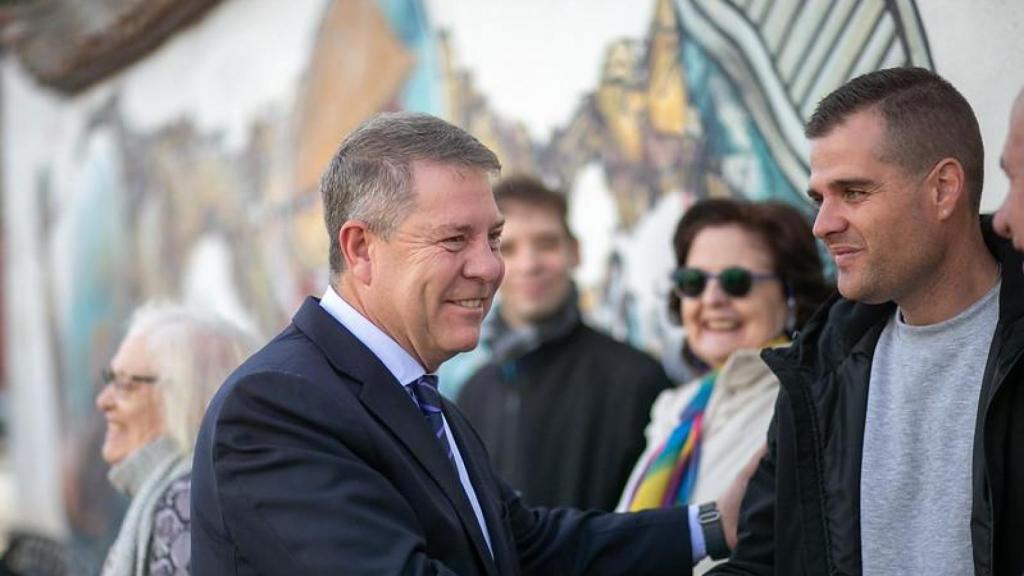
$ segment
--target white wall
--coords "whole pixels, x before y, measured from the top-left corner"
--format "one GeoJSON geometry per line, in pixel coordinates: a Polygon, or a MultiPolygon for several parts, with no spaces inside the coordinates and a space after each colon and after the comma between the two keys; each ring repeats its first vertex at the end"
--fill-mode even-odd
{"type": "Polygon", "coordinates": [[[924,27],[928,34],[936,69],[959,89],[973,106],[979,119],[986,149],[986,177],[982,205],[982,211],[993,211],[1002,201],[1007,191],[1007,181],[999,167],[999,160],[1006,134],[1011,104],[1016,95],[1024,86],[1024,3],[1017,0],[985,0],[968,2],[961,0],[921,0],[918,5],[924,27]]]}

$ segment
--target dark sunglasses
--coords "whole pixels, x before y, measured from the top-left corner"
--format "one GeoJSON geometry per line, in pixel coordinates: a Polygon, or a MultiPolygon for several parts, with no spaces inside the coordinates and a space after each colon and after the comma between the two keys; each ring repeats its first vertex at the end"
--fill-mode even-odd
{"type": "Polygon", "coordinates": [[[723,291],[731,297],[743,297],[749,294],[755,282],[778,278],[774,273],[755,273],[741,267],[729,267],[717,274],[713,274],[698,268],[683,267],[674,271],[671,276],[672,283],[679,294],[686,297],[697,297],[702,294],[710,277],[717,279],[723,291]]]}

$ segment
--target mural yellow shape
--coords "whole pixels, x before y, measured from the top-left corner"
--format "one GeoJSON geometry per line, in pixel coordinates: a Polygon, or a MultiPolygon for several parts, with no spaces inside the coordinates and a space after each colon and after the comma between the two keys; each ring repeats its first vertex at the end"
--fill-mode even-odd
{"type": "Polygon", "coordinates": [[[320,176],[343,138],[368,116],[390,107],[414,64],[414,58],[406,50],[372,0],[347,0],[333,2],[329,7],[317,39],[301,102],[296,140],[294,191],[299,197],[293,203],[294,210],[292,244],[302,265],[311,268],[322,266],[327,260],[327,243],[322,216],[322,205],[316,197],[320,176]]]}
{"type": "Polygon", "coordinates": [[[650,37],[649,56],[650,65],[649,70],[650,77],[647,89],[650,110],[649,114],[653,129],[659,133],[666,134],[683,135],[687,127],[687,118],[689,105],[683,69],[680,56],[681,44],[677,15],[671,0],[658,0],[650,37]]]}

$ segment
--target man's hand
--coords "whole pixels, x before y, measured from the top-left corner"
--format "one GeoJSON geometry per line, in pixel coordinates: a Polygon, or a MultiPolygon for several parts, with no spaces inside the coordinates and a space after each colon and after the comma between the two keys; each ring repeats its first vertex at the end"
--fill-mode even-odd
{"type": "Polygon", "coordinates": [[[717,500],[718,509],[721,515],[723,531],[730,550],[734,550],[737,542],[737,532],[740,507],[749,479],[755,471],[761,459],[767,451],[767,444],[763,446],[754,454],[729,486],[717,500]]]}

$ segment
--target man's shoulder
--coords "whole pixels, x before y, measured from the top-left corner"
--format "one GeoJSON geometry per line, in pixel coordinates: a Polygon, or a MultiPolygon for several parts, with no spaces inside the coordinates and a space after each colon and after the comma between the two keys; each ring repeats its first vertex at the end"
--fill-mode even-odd
{"type": "Polygon", "coordinates": [[[806,361],[812,358],[832,358],[838,360],[846,356],[867,336],[871,336],[892,316],[896,308],[894,303],[869,304],[847,299],[836,293],[819,308],[796,338],[791,346],[773,350],[771,354],[792,357],[799,356],[806,361]]]}
{"type": "Polygon", "coordinates": [[[660,363],[651,355],[629,344],[616,339],[602,330],[583,324],[580,329],[577,344],[582,353],[589,356],[588,360],[601,364],[613,366],[626,364],[634,368],[661,369],[660,363]]]}
{"type": "Polygon", "coordinates": [[[549,350],[544,357],[553,365],[563,366],[567,363],[572,363],[573,373],[580,375],[590,389],[603,388],[605,394],[617,390],[632,395],[643,389],[648,392],[642,396],[655,394],[672,385],[660,361],[643,351],[619,340],[596,328],[582,324],[569,341],[561,348],[549,350]]]}
{"type": "Polygon", "coordinates": [[[346,375],[335,370],[322,349],[293,324],[287,327],[273,339],[244,362],[230,375],[211,401],[209,412],[218,413],[226,403],[244,399],[295,404],[343,392],[347,387],[339,385],[346,375]]]}
{"type": "Polygon", "coordinates": [[[492,404],[504,396],[503,387],[498,385],[503,381],[502,373],[503,367],[492,361],[487,361],[473,372],[461,387],[455,400],[460,409],[474,415],[483,405],[492,404]]]}
{"type": "MultiPolygon", "coordinates": [[[[629,375],[631,381],[656,381],[661,386],[670,384],[667,376],[658,360],[644,352],[581,322],[572,332],[565,337],[547,342],[527,355],[531,373],[557,365],[562,366],[570,364],[586,367],[592,374],[604,376],[604,380],[618,381],[629,375]]],[[[476,370],[463,386],[459,396],[460,404],[480,393],[490,396],[495,393],[494,384],[512,376],[503,374],[505,370],[514,371],[510,366],[497,362],[492,359],[476,370]]]]}
{"type": "Polygon", "coordinates": [[[778,378],[783,392],[791,395],[804,386],[812,388],[812,397],[819,400],[830,397],[837,392],[836,384],[849,381],[851,377],[866,380],[878,339],[886,323],[896,311],[894,303],[868,304],[843,298],[837,293],[832,296],[814,315],[795,338],[790,346],[765,349],[761,353],[761,358],[778,378]],[[837,374],[845,375],[843,379],[832,378],[837,374]],[[850,364],[850,359],[858,359],[850,364]]]}
{"type": "Polygon", "coordinates": [[[289,325],[281,332],[241,364],[226,380],[225,386],[233,385],[234,383],[259,374],[288,373],[298,375],[313,374],[324,368],[327,363],[323,352],[307,337],[293,325],[289,325]]]}

